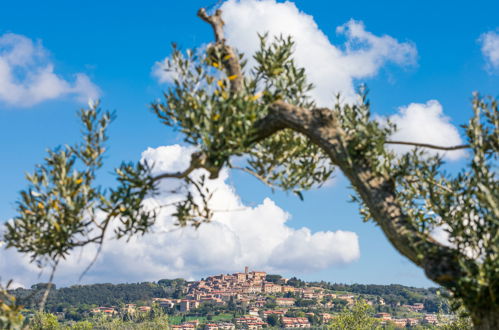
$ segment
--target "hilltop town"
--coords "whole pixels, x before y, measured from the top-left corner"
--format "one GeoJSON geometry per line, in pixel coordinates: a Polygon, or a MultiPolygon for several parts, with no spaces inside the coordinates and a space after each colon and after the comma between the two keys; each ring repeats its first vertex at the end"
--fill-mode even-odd
{"type": "MultiPolygon", "coordinates": [[[[372,317],[380,325],[390,328],[432,327],[448,320],[453,316],[445,315],[446,307],[433,290],[412,288],[396,285],[389,286],[332,284],[324,282],[307,283],[295,278],[288,279],[261,271],[250,271],[247,266],[243,272],[215,275],[196,281],[186,281],[182,279],[168,280],[161,280],[156,283],[144,283],[116,285],[107,284],[88,286],[77,286],[56,290],[51,297],[48,304],[61,321],[67,321],[97,318],[135,319],[159,310],[168,317],[168,324],[171,329],[258,329],[270,327],[285,328],[314,328],[333,324],[340,315],[360,303],[369,305],[372,317]],[[77,308],[67,307],[70,301],[86,301],[77,308]],[[110,303],[103,305],[95,305],[98,301],[110,303]]],[[[20,300],[28,296],[30,290],[17,289],[17,294],[20,300]]]]}

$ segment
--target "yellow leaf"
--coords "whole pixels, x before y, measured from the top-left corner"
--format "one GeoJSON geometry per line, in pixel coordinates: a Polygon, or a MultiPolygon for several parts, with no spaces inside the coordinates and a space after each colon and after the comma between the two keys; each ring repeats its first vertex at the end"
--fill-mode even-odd
{"type": "Polygon", "coordinates": [[[227,55],[222,59],[225,61],[231,58],[233,56],[229,54],[227,55]]]}
{"type": "Polygon", "coordinates": [[[40,201],[37,205],[39,209],[44,209],[44,206],[40,201]]]}
{"type": "Polygon", "coordinates": [[[83,181],[81,178],[77,180],[76,181],[77,184],[81,184],[83,181]]]}
{"type": "Polygon", "coordinates": [[[213,67],[218,68],[219,66],[219,64],[215,62],[213,62],[212,65],[213,67]]]}
{"type": "Polygon", "coordinates": [[[34,215],[34,214],[35,213],[30,210],[25,210],[24,212],[25,214],[34,215]]]}
{"type": "Polygon", "coordinates": [[[220,115],[218,114],[214,114],[216,115],[212,116],[212,119],[215,121],[219,119],[220,117],[220,115]]]}
{"type": "Polygon", "coordinates": [[[224,87],[224,81],[223,80],[219,80],[217,83],[218,86],[222,88],[224,87]]]}
{"type": "Polygon", "coordinates": [[[254,101],[258,100],[262,95],[262,93],[258,93],[254,95],[251,99],[254,101]]]}
{"type": "Polygon", "coordinates": [[[232,75],[228,77],[229,80],[233,80],[237,78],[239,76],[237,75],[232,75]]]}

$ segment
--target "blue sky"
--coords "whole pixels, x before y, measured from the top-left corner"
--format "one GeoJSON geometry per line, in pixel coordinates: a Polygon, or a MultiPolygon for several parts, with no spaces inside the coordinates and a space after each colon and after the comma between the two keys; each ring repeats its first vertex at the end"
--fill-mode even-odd
{"type": "MultiPolygon", "coordinates": [[[[0,13],[0,152],[0,222],[15,216],[15,202],[18,191],[24,187],[24,173],[31,171],[36,163],[41,161],[47,148],[77,141],[80,133],[75,111],[85,104],[80,101],[88,96],[101,97],[103,108],[116,110],[118,117],[110,129],[110,147],[101,181],[103,185],[113,185],[111,170],[123,160],[139,160],[144,149],[182,143],[182,137],[159,123],[148,109],[148,104],[160,96],[167,85],[159,82],[155,64],[169,55],[171,41],[185,48],[195,47],[211,41],[212,31],[195,15],[198,8],[213,5],[215,1],[72,1],[48,1],[14,1],[3,4],[0,13]],[[34,46],[36,56],[22,62],[19,56],[7,57],[13,46],[23,44],[34,46]],[[43,71],[48,79],[42,86],[54,86],[52,91],[29,89],[31,83],[28,78],[43,71]],[[8,79],[1,63],[10,65],[12,76],[8,79]]],[[[292,19],[299,19],[312,32],[301,35],[303,42],[313,46],[321,30],[331,42],[323,54],[341,53],[337,58],[318,63],[333,73],[341,71],[342,79],[333,76],[317,78],[321,88],[342,91],[363,82],[368,83],[373,111],[382,117],[397,114],[400,125],[407,128],[400,138],[417,138],[416,125],[441,128],[439,136],[421,136],[433,142],[459,142],[456,128],[470,117],[470,100],[472,91],[498,96],[499,70],[499,4],[495,1],[456,2],[444,1],[358,1],[352,2],[294,1],[298,10],[293,11],[293,4],[270,1],[263,2],[280,17],[271,20],[265,15],[246,13],[249,29],[238,17],[242,10],[233,0],[223,6],[233,16],[225,18],[237,47],[251,49],[249,39],[253,26],[296,25],[292,19]],[[366,53],[348,51],[348,46],[360,41],[366,53]],[[313,19],[318,27],[308,25],[313,19]],[[366,65],[360,73],[356,67],[366,65]],[[336,30],[343,25],[345,33],[336,30]]],[[[272,193],[266,186],[243,174],[234,172],[225,182],[234,186],[244,205],[257,208],[267,196],[281,209],[290,214],[285,230],[296,234],[300,228],[307,227],[312,233],[340,230],[357,233],[360,255],[339,261],[332,260],[316,267],[279,266],[255,259],[256,266],[311,280],[428,286],[432,285],[420,270],[413,266],[393,249],[376,226],[361,221],[355,205],[349,203],[347,184],[340,176],[329,186],[306,193],[304,203],[286,193],[272,193]]],[[[143,280],[152,280],[175,275],[197,278],[204,275],[202,266],[190,267],[192,251],[188,250],[182,258],[183,266],[172,266],[160,258],[155,261],[164,273],[151,271],[143,280]]],[[[13,255],[0,252],[0,276],[17,278],[25,286],[36,280],[37,270],[13,263],[13,255]]],[[[105,267],[97,267],[86,281],[140,281],[140,274],[130,275],[125,268],[121,275],[113,277],[105,267]]],[[[61,271],[59,281],[66,284],[79,281],[76,272],[61,271]]],[[[305,67],[318,61],[305,50],[296,49],[305,67]]],[[[465,157],[448,155],[450,169],[456,169],[465,162],[465,157]]],[[[232,266],[210,265],[205,270],[233,271],[232,266]]],[[[134,258],[119,260],[133,267],[134,258]]],[[[255,1],[242,1],[249,7],[257,6],[255,1]]],[[[298,264],[299,258],[288,261],[298,264]]]]}

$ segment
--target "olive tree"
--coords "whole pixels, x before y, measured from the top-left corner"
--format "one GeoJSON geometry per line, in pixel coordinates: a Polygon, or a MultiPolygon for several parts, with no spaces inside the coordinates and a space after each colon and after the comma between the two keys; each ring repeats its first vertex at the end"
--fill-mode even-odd
{"type": "Polygon", "coordinates": [[[312,85],[307,82],[305,70],[297,66],[292,58],[293,40],[282,36],[269,41],[267,36],[260,36],[260,48],[253,56],[257,66],[247,69],[244,57],[228,44],[224,37],[222,13],[219,9],[211,16],[202,8],[197,15],[214,30],[215,41],[204,48],[183,52],[175,48],[168,62],[168,69],[174,80],[163,101],[150,105],[161,122],[181,132],[187,143],[198,148],[185,171],[152,175],[150,163],[124,164],[117,170],[118,187],[104,191],[95,184],[96,171],[101,167],[106,137],[105,130],[113,116],[94,105],[80,113],[84,126],[84,143],[53,150],[32,175],[28,175],[29,187],[21,193],[17,216],[7,224],[4,239],[8,246],[30,255],[34,262],[49,263],[54,267],[76,247],[94,243],[101,245],[110,227],[119,238],[145,234],[156,220],[156,210],[145,207],[143,200],[156,192],[157,185],[161,180],[175,178],[194,188],[196,193],[186,191],[185,198],[174,203],[175,209],[172,215],[177,218],[179,226],[198,226],[214,217],[208,203],[212,193],[205,186],[206,180],[216,178],[222,168],[242,169],[272,187],[294,192],[301,198],[303,190],[321,186],[338,169],[348,179],[364,220],[376,222],[397,251],[423,269],[428,278],[447,289],[455,301],[465,305],[477,329],[499,329],[499,265],[498,261],[499,189],[497,178],[497,154],[499,146],[499,118],[496,100],[475,95],[472,104],[473,116],[464,128],[467,138],[467,145],[447,147],[390,140],[396,126],[372,119],[365,89],[359,89],[358,101],[349,103],[339,101],[330,108],[318,107],[309,96],[312,85]],[[445,151],[467,149],[470,156],[468,165],[455,175],[445,174],[441,156],[430,156],[424,151],[429,148],[445,151]],[[390,143],[415,146],[415,150],[398,157],[389,147],[390,143]],[[442,243],[431,237],[435,228],[448,232],[448,242],[442,243]],[[195,169],[204,169],[206,175],[196,179],[191,175],[195,169]],[[244,167],[232,164],[235,157],[246,160],[244,167]]]}

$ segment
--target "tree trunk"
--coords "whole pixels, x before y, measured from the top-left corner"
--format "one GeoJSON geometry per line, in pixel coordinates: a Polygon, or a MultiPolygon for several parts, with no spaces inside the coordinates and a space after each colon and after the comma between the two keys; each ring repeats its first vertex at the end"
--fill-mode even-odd
{"type": "Polygon", "coordinates": [[[478,330],[499,330],[499,307],[495,306],[490,306],[490,309],[481,309],[471,310],[471,316],[473,323],[473,329],[478,330]]]}

